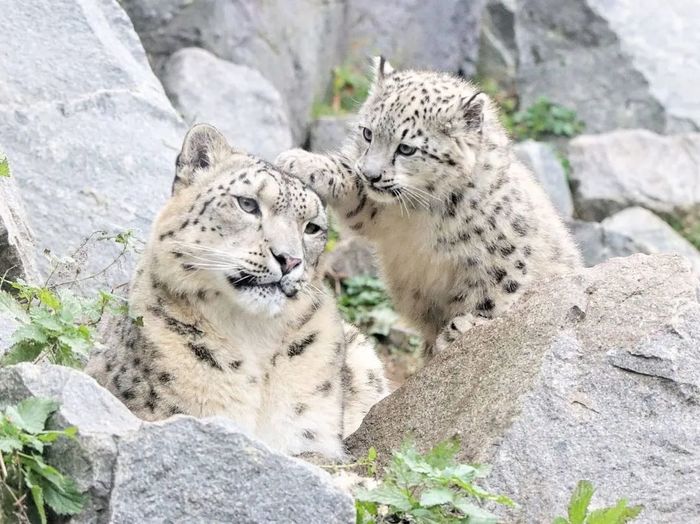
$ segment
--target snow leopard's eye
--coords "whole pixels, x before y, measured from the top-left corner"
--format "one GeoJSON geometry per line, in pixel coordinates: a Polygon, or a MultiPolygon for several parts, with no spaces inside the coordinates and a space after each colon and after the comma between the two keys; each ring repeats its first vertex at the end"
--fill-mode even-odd
{"type": "Polygon", "coordinates": [[[362,131],[363,137],[367,142],[371,142],[373,135],[372,131],[369,129],[365,127],[362,127],[362,131]]]}
{"type": "Polygon", "coordinates": [[[311,222],[310,222],[306,225],[305,230],[305,234],[313,235],[321,231],[321,227],[318,225],[311,222]]]}
{"type": "Polygon", "coordinates": [[[400,154],[404,156],[410,156],[414,154],[418,148],[404,144],[400,144],[397,150],[398,154],[400,154]]]}
{"type": "Polygon", "coordinates": [[[244,212],[252,214],[259,214],[259,208],[258,204],[254,199],[243,197],[238,197],[237,200],[240,207],[244,212]]]}

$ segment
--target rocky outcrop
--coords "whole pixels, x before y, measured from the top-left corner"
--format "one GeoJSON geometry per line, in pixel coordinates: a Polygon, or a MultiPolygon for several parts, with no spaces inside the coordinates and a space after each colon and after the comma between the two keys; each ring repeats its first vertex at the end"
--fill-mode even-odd
{"type": "Polygon", "coordinates": [[[181,48],[194,46],[204,48],[224,60],[256,69],[282,93],[288,105],[294,141],[299,144],[304,141],[307,126],[310,121],[313,102],[324,97],[331,80],[331,69],[339,63],[344,7],[344,2],[340,0],[319,1],[315,0],[277,0],[262,2],[255,0],[212,0],[205,2],[146,0],[124,0],[122,4],[129,13],[157,71],[168,57],[181,48]]]}
{"type": "Polygon", "coordinates": [[[381,54],[387,57],[393,65],[403,68],[426,68],[461,73],[468,77],[475,73],[481,15],[486,0],[431,0],[427,1],[403,0],[388,2],[378,2],[371,0],[347,0],[346,37],[346,55],[353,61],[366,64],[368,57],[381,54]]]}
{"type": "Polygon", "coordinates": [[[700,208],[700,132],[668,136],[661,136],[645,130],[624,130],[598,135],[586,135],[575,138],[569,143],[569,156],[575,207],[579,217],[585,220],[600,220],[624,208],[637,205],[659,213],[685,215],[700,208]]]}
{"type": "Polygon", "coordinates": [[[626,234],[609,230],[600,223],[574,220],[567,224],[581,253],[586,266],[590,267],[615,257],[626,257],[638,253],[647,253],[647,248],[633,238],[626,234]]]}
{"type": "Polygon", "coordinates": [[[257,71],[245,66],[236,65],[218,58],[207,51],[197,48],[186,48],[178,51],[165,62],[161,76],[165,90],[175,106],[190,125],[199,122],[212,124],[220,130],[232,145],[271,161],[280,153],[292,147],[292,139],[285,104],[277,90],[257,71]]]}
{"type": "Polygon", "coordinates": [[[49,460],[76,479],[80,488],[88,493],[88,507],[71,522],[96,524],[105,523],[182,521],[193,522],[289,523],[354,523],[354,509],[351,497],[335,489],[328,474],[309,464],[277,453],[243,434],[231,421],[221,418],[199,420],[191,417],[180,416],[157,423],[142,422],[131,414],[128,409],[86,374],[63,367],[22,364],[0,369],[0,409],[30,396],[41,396],[57,400],[62,405],[49,423],[54,427],[75,426],[79,428],[77,441],[60,440],[53,446],[49,460]]]}
{"type": "MultiPolygon", "coordinates": [[[[599,132],[619,128],[647,128],[661,133],[700,130],[700,107],[697,103],[696,86],[700,71],[700,63],[695,59],[700,43],[700,33],[693,28],[694,21],[700,16],[700,4],[687,0],[670,0],[661,8],[653,2],[590,0],[560,0],[555,8],[550,0],[517,0],[514,21],[518,64],[517,83],[522,105],[526,108],[542,95],[574,109],[586,124],[588,132],[599,132]],[[680,35],[670,45],[669,35],[680,35]]],[[[509,2],[501,2],[505,10],[509,2]]]]}
{"type": "Polygon", "coordinates": [[[356,125],[357,115],[341,115],[337,116],[321,116],[313,122],[310,129],[309,144],[309,150],[313,152],[322,153],[334,152],[340,149],[346,140],[350,132],[352,131],[351,126],[356,125]]]}
{"type": "MultiPolygon", "coordinates": [[[[175,155],[185,130],[152,72],[131,22],[115,0],[39,0],[31,2],[11,2],[2,8],[3,29],[0,33],[0,48],[9,60],[0,60],[0,148],[9,158],[24,201],[31,207],[30,219],[38,250],[48,248],[59,256],[65,255],[95,230],[134,230],[142,237],[148,231],[152,218],[168,194],[173,176],[175,155]]],[[[94,267],[102,268],[113,259],[113,252],[105,248],[94,256],[94,267]]],[[[118,281],[123,282],[131,269],[127,266],[118,281]]]]}
{"type": "Polygon", "coordinates": [[[549,196],[560,215],[564,218],[570,218],[573,213],[573,203],[565,172],[561,162],[552,146],[544,143],[528,140],[514,145],[514,150],[517,157],[532,170],[538,180],[549,196]]]}
{"type": "Polygon", "coordinates": [[[697,278],[689,263],[678,257],[637,255],[615,260],[543,284],[506,315],[468,332],[459,343],[436,357],[401,388],[372,409],[359,430],[346,443],[358,455],[373,445],[384,458],[410,433],[422,449],[457,433],[462,439],[461,459],[492,465],[489,488],[510,495],[519,505],[504,520],[508,522],[550,522],[558,508],[565,508],[569,494],[579,479],[590,479],[598,488],[599,503],[612,503],[619,494],[645,506],[640,523],[691,522],[700,512],[697,496],[700,480],[700,315],[697,278]]]}
{"type": "Polygon", "coordinates": [[[11,280],[19,278],[31,280],[37,273],[33,237],[25,210],[25,206],[20,197],[14,177],[0,177],[0,278],[11,280]]]}

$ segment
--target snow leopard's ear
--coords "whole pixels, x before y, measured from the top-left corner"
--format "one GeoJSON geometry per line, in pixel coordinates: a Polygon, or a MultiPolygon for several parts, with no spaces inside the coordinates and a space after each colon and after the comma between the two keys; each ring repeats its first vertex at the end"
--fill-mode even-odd
{"type": "Polygon", "coordinates": [[[394,69],[384,56],[377,56],[373,58],[373,78],[375,84],[380,84],[387,77],[391,75],[394,71],[394,69]]]}
{"type": "Polygon", "coordinates": [[[197,124],[192,127],[185,136],[182,148],[176,159],[176,171],[172,189],[173,195],[181,189],[192,184],[196,177],[209,168],[220,154],[232,150],[222,134],[213,126],[206,124],[197,124]]]}
{"type": "Polygon", "coordinates": [[[475,132],[481,132],[483,128],[484,118],[484,111],[486,104],[486,95],[480,91],[478,91],[467,99],[462,99],[460,106],[460,113],[468,131],[475,132]]]}

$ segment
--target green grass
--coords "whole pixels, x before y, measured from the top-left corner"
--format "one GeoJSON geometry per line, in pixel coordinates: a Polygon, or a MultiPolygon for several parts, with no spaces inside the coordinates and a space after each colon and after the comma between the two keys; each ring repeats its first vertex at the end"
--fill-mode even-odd
{"type": "Polygon", "coordinates": [[[323,116],[335,116],[355,112],[368,96],[371,83],[365,74],[355,67],[346,64],[333,69],[333,75],[331,89],[330,99],[316,102],[313,107],[312,112],[313,117],[316,118],[323,116]]]}
{"type": "Polygon", "coordinates": [[[5,155],[2,153],[0,153],[0,178],[3,177],[10,177],[11,175],[9,164],[9,162],[5,155]]]}

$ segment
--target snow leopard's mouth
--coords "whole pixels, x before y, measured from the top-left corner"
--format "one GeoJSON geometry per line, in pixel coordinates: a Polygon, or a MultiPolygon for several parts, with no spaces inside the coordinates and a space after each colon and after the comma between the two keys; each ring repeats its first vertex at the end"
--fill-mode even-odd
{"type": "Polygon", "coordinates": [[[266,282],[261,283],[254,275],[240,271],[237,275],[227,275],[226,277],[231,286],[240,290],[250,290],[254,289],[275,291],[278,290],[289,298],[295,297],[298,291],[298,286],[284,285],[282,281],[266,282]]]}

